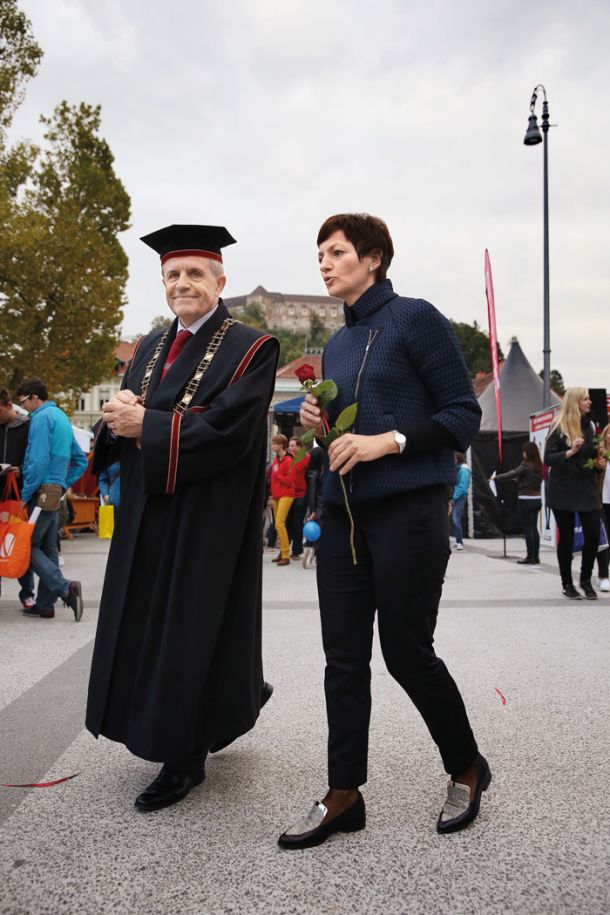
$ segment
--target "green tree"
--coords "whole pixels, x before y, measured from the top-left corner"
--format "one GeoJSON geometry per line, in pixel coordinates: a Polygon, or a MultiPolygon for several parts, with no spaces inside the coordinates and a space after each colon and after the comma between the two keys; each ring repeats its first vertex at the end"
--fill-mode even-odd
{"type": "Polygon", "coordinates": [[[3,329],[0,350],[1,380],[13,388],[26,375],[40,375],[54,395],[61,393],[66,404],[112,372],[127,278],[127,258],[116,235],[129,227],[130,199],[113,167],[113,155],[106,141],[99,135],[101,107],[61,103],[50,118],[41,118],[47,129],[43,150],[18,146],[7,155],[0,171],[0,319],[3,329]]]}
{"type": "Polygon", "coordinates": [[[270,332],[279,339],[280,345],[280,349],[279,366],[281,367],[302,356],[305,351],[306,341],[306,334],[291,330],[286,329],[272,328],[270,332]]]}
{"type": "Polygon", "coordinates": [[[317,312],[312,312],[310,319],[310,325],[307,343],[311,347],[323,347],[330,337],[331,333],[326,327],[324,322],[317,312]]]}
{"type": "Polygon", "coordinates": [[[19,11],[16,0],[0,0],[0,131],[4,132],[11,122],[13,115],[23,98],[26,82],[36,74],[43,52],[33,38],[31,24],[23,12],[19,11]]]}
{"type": "MultiPolygon", "coordinates": [[[[559,395],[563,395],[565,392],[565,384],[561,373],[557,370],[551,368],[550,377],[550,385],[552,390],[559,395]]],[[[544,370],[539,371],[539,376],[542,380],[544,375],[544,370]]]]}
{"type": "Polygon", "coordinates": [[[151,331],[158,330],[165,330],[171,325],[173,321],[173,317],[169,316],[157,316],[152,320],[150,328],[151,331]]]}
{"type": "Polygon", "coordinates": [[[245,306],[242,312],[239,316],[240,321],[259,330],[268,331],[268,326],[261,302],[256,301],[250,303],[245,306]]]}
{"type": "MultiPolygon", "coordinates": [[[[471,325],[459,322],[451,321],[452,326],[463,354],[472,378],[480,371],[489,372],[491,368],[490,344],[488,335],[480,329],[476,321],[471,325]]],[[[498,359],[504,358],[501,348],[498,343],[498,359]]]]}

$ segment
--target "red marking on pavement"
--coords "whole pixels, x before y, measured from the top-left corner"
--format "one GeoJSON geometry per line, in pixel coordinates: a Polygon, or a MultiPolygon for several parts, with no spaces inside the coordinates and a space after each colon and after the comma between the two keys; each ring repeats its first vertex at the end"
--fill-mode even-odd
{"type": "Polygon", "coordinates": [[[501,691],[497,688],[495,688],[496,693],[497,692],[501,699],[502,703],[502,705],[506,705],[507,701],[505,697],[501,691]]]}
{"type": "Polygon", "coordinates": [[[0,784],[0,787],[13,788],[45,788],[54,786],[68,781],[78,776],[81,773],[75,773],[75,774],[51,781],[47,782],[19,784],[0,784]]]}

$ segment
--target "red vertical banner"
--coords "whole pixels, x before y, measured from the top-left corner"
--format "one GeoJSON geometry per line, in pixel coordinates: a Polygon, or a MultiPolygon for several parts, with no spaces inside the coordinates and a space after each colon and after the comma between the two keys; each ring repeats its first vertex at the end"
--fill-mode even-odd
{"type": "Polygon", "coordinates": [[[498,439],[498,450],[500,465],[502,464],[502,415],[500,381],[498,354],[495,304],[491,266],[487,248],[485,254],[485,282],[488,311],[489,337],[492,369],[495,393],[498,439]]]}

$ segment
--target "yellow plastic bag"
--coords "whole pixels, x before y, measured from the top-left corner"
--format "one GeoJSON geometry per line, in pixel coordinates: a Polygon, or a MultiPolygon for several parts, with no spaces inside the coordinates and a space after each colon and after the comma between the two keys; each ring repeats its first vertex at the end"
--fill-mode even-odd
{"type": "Polygon", "coordinates": [[[114,507],[111,505],[102,505],[99,507],[98,528],[98,537],[101,539],[111,539],[113,534],[114,526],[114,507]]]}

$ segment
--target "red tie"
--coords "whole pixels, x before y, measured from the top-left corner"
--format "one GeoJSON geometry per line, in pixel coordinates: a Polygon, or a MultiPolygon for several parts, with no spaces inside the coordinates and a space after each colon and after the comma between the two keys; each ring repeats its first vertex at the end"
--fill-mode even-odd
{"type": "Polygon", "coordinates": [[[163,368],[162,379],[164,378],[166,374],[178,357],[183,348],[191,337],[192,335],[190,331],[186,330],[180,330],[171,345],[166,361],[163,368]]]}

